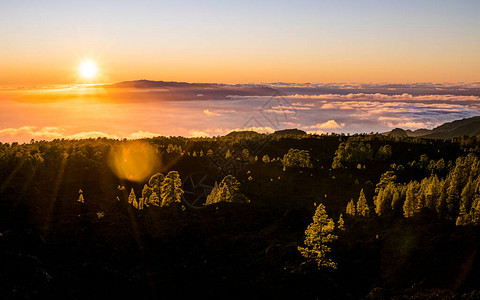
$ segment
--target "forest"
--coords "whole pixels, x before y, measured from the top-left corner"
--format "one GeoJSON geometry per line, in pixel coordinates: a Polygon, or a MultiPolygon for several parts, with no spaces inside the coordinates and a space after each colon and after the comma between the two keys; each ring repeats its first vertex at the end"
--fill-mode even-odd
{"type": "Polygon", "coordinates": [[[379,299],[480,299],[480,260],[477,254],[480,244],[480,138],[466,136],[447,139],[434,139],[376,134],[310,134],[294,129],[265,134],[247,131],[209,138],[159,137],[137,140],[96,139],[36,141],[0,145],[0,299],[42,297],[88,299],[120,296],[151,299],[207,296],[215,298],[379,299]]]}

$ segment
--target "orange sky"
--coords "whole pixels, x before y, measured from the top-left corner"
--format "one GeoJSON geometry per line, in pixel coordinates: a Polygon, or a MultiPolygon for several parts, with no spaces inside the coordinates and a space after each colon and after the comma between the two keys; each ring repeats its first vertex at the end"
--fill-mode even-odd
{"type": "Polygon", "coordinates": [[[475,13],[480,7],[478,1],[436,1],[433,7],[431,1],[404,1],[400,3],[368,0],[361,3],[347,0],[334,4],[323,1],[299,1],[294,4],[286,1],[262,1],[258,2],[210,1],[203,4],[192,1],[165,2],[161,1],[105,1],[100,4],[95,1],[49,1],[38,3],[14,1],[3,4],[0,13],[0,39],[7,42],[0,47],[0,86],[16,86],[54,84],[67,84],[85,82],[78,75],[78,66],[84,58],[97,62],[100,73],[92,82],[111,82],[140,79],[173,81],[238,83],[259,82],[470,82],[479,81],[480,23],[475,13]]]}

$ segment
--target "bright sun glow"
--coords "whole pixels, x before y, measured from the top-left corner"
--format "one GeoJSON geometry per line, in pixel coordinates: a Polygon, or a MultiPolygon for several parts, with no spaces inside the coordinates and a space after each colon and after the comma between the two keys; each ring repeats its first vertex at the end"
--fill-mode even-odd
{"type": "Polygon", "coordinates": [[[91,79],[92,78],[97,74],[97,67],[94,62],[93,62],[89,60],[82,62],[82,63],[79,67],[79,71],[82,77],[87,79],[91,79]]]}

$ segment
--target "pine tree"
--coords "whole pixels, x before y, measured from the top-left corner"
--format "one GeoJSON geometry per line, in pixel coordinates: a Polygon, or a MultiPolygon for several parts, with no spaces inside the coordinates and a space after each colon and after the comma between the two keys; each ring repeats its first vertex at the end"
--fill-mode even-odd
{"type": "Polygon", "coordinates": [[[385,145],[381,147],[380,147],[377,153],[377,158],[381,160],[385,160],[389,159],[392,155],[392,147],[389,145],[385,145]]]}
{"type": "Polygon", "coordinates": [[[128,204],[133,204],[134,201],[136,201],[136,196],[133,188],[131,188],[131,191],[128,198],[128,204]]]}
{"type": "Polygon", "coordinates": [[[222,182],[220,186],[219,197],[219,203],[220,201],[227,202],[232,202],[232,198],[233,198],[229,188],[226,185],[222,185],[222,182]]]}
{"type": "Polygon", "coordinates": [[[430,181],[428,186],[425,192],[426,206],[427,207],[433,211],[435,211],[436,210],[437,202],[440,197],[441,193],[441,191],[443,188],[443,181],[439,180],[437,176],[435,174],[434,176],[430,178],[430,181]]]}
{"type": "Polygon", "coordinates": [[[164,179],[164,175],[161,173],[157,173],[153,175],[152,175],[149,180],[148,182],[148,186],[154,188],[154,191],[157,192],[158,195],[159,191],[158,189],[164,179]]]}
{"type": "Polygon", "coordinates": [[[375,193],[378,193],[381,189],[386,187],[389,183],[394,183],[397,178],[397,177],[393,171],[387,171],[381,175],[379,182],[376,186],[375,193]]]}
{"type": "Polygon", "coordinates": [[[412,181],[407,184],[407,186],[405,200],[403,207],[404,215],[406,218],[411,217],[415,214],[417,206],[417,201],[416,199],[418,194],[417,194],[419,187],[419,183],[416,181],[412,181]]]}
{"type": "Polygon", "coordinates": [[[403,207],[404,195],[404,185],[398,184],[400,185],[394,185],[394,188],[392,197],[391,208],[394,213],[397,212],[402,211],[403,207]]]}
{"type": "Polygon", "coordinates": [[[429,182],[429,178],[423,178],[418,187],[418,190],[416,194],[416,198],[415,202],[414,213],[419,213],[425,206],[426,208],[426,196],[425,196],[428,189],[429,182]]]}
{"type": "Polygon", "coordinates": [[[472,204],[472,207],[470,211],[470,216],[469,218],[470,222],[476,225],[480,225],[480,196],[478,195],[477,195],[472,204]]]}
{"type": "Polygon", "coordinates": [[[436,207],[436,211],[438,216],[444,218],[446,217],[448,213],[447,202],[446,197],[447,199],[446,192],[446,188],[443,188],[438,199],[437,200],[436,207]]]}
{"type": "Polygon", "coordinates": [[[216,203],[220,201],[220,190],[219,186],[217,182],[215,182],[215,184],[209,195],[208,195],[206,200],[205,205],[208,205],[216,203]]]}
{"type": "Polygon", "coordinates": [[[308,150],[303,150],[295,149],[291,148],[284,156],[282,160],[283,165],[283,169],[284,171],[288,168],[292,167],[309,168],[313,168],[313,166],[310,159],[310,154],[308,150]]]}
{"type": "Polygon", "coordinates": [[[148,198],[144,197],[142,197],[138,199],[137,209],[142,210],[146,207],[148,207],[148,198]]]}
{"type": "Polygon", "coordinates": [[[231,175],[228,175],[224,177],[219,186],[220,191],[219,192],[220,201],[239,203],[245,202],[249,202],[249,201],[244,194],[239,191],[240,184],[235,177],[231,175]]]}
{"type": "Polygon", "coordinates": [[[329,219],[323,204],[319,204],[313,217],[313,221],[307,228],[305,232],[305,238],[304,243],[305,247],[298,247],[298,249],[303,256],[308,259],[316,262],[319,268],[331,268],[336,269],[337,265],[326,255],[331,251],[329,244],[336,240],[337,236],[333,234],[335,227],[334,221],[330,218],[329,219]]]}
{"type": "Polygon", "coordinates": [[[245,202],[249,202],[248,198],[244,194],[240,192],[239,188],[240,184],[236,178],[231,175],[226,175],[223,179],[220,184],[215,183],[214,187],[210,193],[207,197],[205,204],[207,205],[217,203],[222,201],[227,202],[241,203],[245,202]]]}
{"type": "Polygon", "coordinates": [[[138,209],[138,204],[136,196],[133,188],[132,188],[128,198],[128,203],[132,205],[136,208],[138,209]]]}
{"type": "Polygon", "coordinates": [[[84,203],[84,198],[82,189],[79,189],[79,199],[78,197],[77,202],[84,203]]]}
{"type": "Polygon", "coordinates": [[[268,155],[264,155],[262,158],[262,161],[265,163],[269,163],[270,161],[270,159],[268,155]]]}
{"type": "Polygon", "coordinates": [[[462,191],[460,201],[459,213],[459,217],[462,217],[467,215],[470,210],[472,200],[474,199],[475,195],[475,188],[471,179],[470,179],[465,186],[462,191]]]}
{"type": "Polygon", "coordinates": [[[154,190],[148,199],[147,206],[160,206],[160,203],[159,198],[156,192],[154,190]]]}
{"type": "Polygon", "coordinates": [[[352,216],[356,216],[356,207],[354,202],[352,198],[347,204],[346,210],[346,214],[352,216]]]}
{"type": "Polygon", "coordinates": [[[84,203],[84,199],[83,194],[80,194],[78,200],[77,201],[81,203],[84,203]]]}
{"type": "Polygon", "coordinates": [[[179,175],[177,171],[170,171],[164,179],[161,186],[161,197],[162,201],[161,205],[162,207],[169,206],[175,202],[181,202],[181,198],[183,191],[181,188],[181,180],[179,175]]]}
{"type": "Polygon", "coordinates": [[[380,189],[377,194],[378,195],[374,196],[374,202],[375,210],[376,214],[380,216],[384,214],[385,213],[385,209],[384,209],[386,205],[385,205],[387,201],[387,191],[386,193],[385,189],[380,189]]]}
{"type": "Polygon", "coordinates": [[[337,227],[338,229],[343,231],[344,229],[345,231],[345,227],[343,218],[343,214],[340,214],[337,227]]]}
{"type": "Polygon", "coordinates": [[[357,208],[356,206],[357,215],[359,216],[368,217],[370,213],[370,211],[365,194],[364,193],[363,188],[360,192],[359,198],[357,202],[357,208]]]}
{"type": "Polygon", "coordinates": [[[377,188],[378,192],[377,191],[377,196],[374,197],[375,212],[380,216],[386,214],[392,210],[392,206],[395,201],[398,201],[399,193],[397,189],[397,185],[393,182],[389,182],[382,188],[377,188]]]}
{"type": "Polygon", "coordinates": [[[148,200],[150,196],[153,192],[153,189],[147,184],[145,184],[142,190],[142,198],[146,199],[148,200]]]}

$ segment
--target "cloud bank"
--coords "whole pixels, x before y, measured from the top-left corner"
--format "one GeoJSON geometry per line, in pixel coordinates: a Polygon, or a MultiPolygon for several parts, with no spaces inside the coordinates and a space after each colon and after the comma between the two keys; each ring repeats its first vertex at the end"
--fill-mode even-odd
{"type": "MultiPolygon", "coordinates": [[[[191,101],[165,101],[154,98],[147,102],[131,100],[126,102],[100,101],[90,98],[83,98],[69,90],[68,92],[56,91],[55,97],[61,97],[63,101],[49,101],[47,95],[38,102],[22,102],[19,96],[30,91],[15,91],[18,101],[11,101],[11,91],[0,93],[0,142],[28,142],[32,139],[38,140],[94,138],[99,137],[136,139],[161,135],[168,136],[188,136],[192,137],[224,135],[232,131],[251,130],[267,133],[289,128],[296,128],[317,134],[333,132],[340,133],[381,132],[388,131],[396,127],[408,129],[431,128],[450,121],[480,115],[480,95],[465,93],[471,89],[480,89],[480,84],[467,87],[456,85],[443,85],[416,84],[410,91],[403,85],[386,84],[381,89],[376,86],[345,84],[317,85],[307,84],[300,86],[284,84],[287,89],[295,88],[295,92],[285,96],[230,96],[225,100],[206,99],[201,97],[191,101]],[[336,93],[315,94],[318,87],[336,89],[336,93]],[[444,94],[419,94],[418,90],[427,88],[433,91],[441,90],[444,94]],[[374,90],[383,89],[382,92],[356,92],[360,88],[374,90]],[[400,92],[389,95],[388,91],[400,92]]],[[[148,97],[150,92],[146,91],[144,97],[148,97]]],[[[151,96],[159,97],[158,93],[151,96]]]]}

